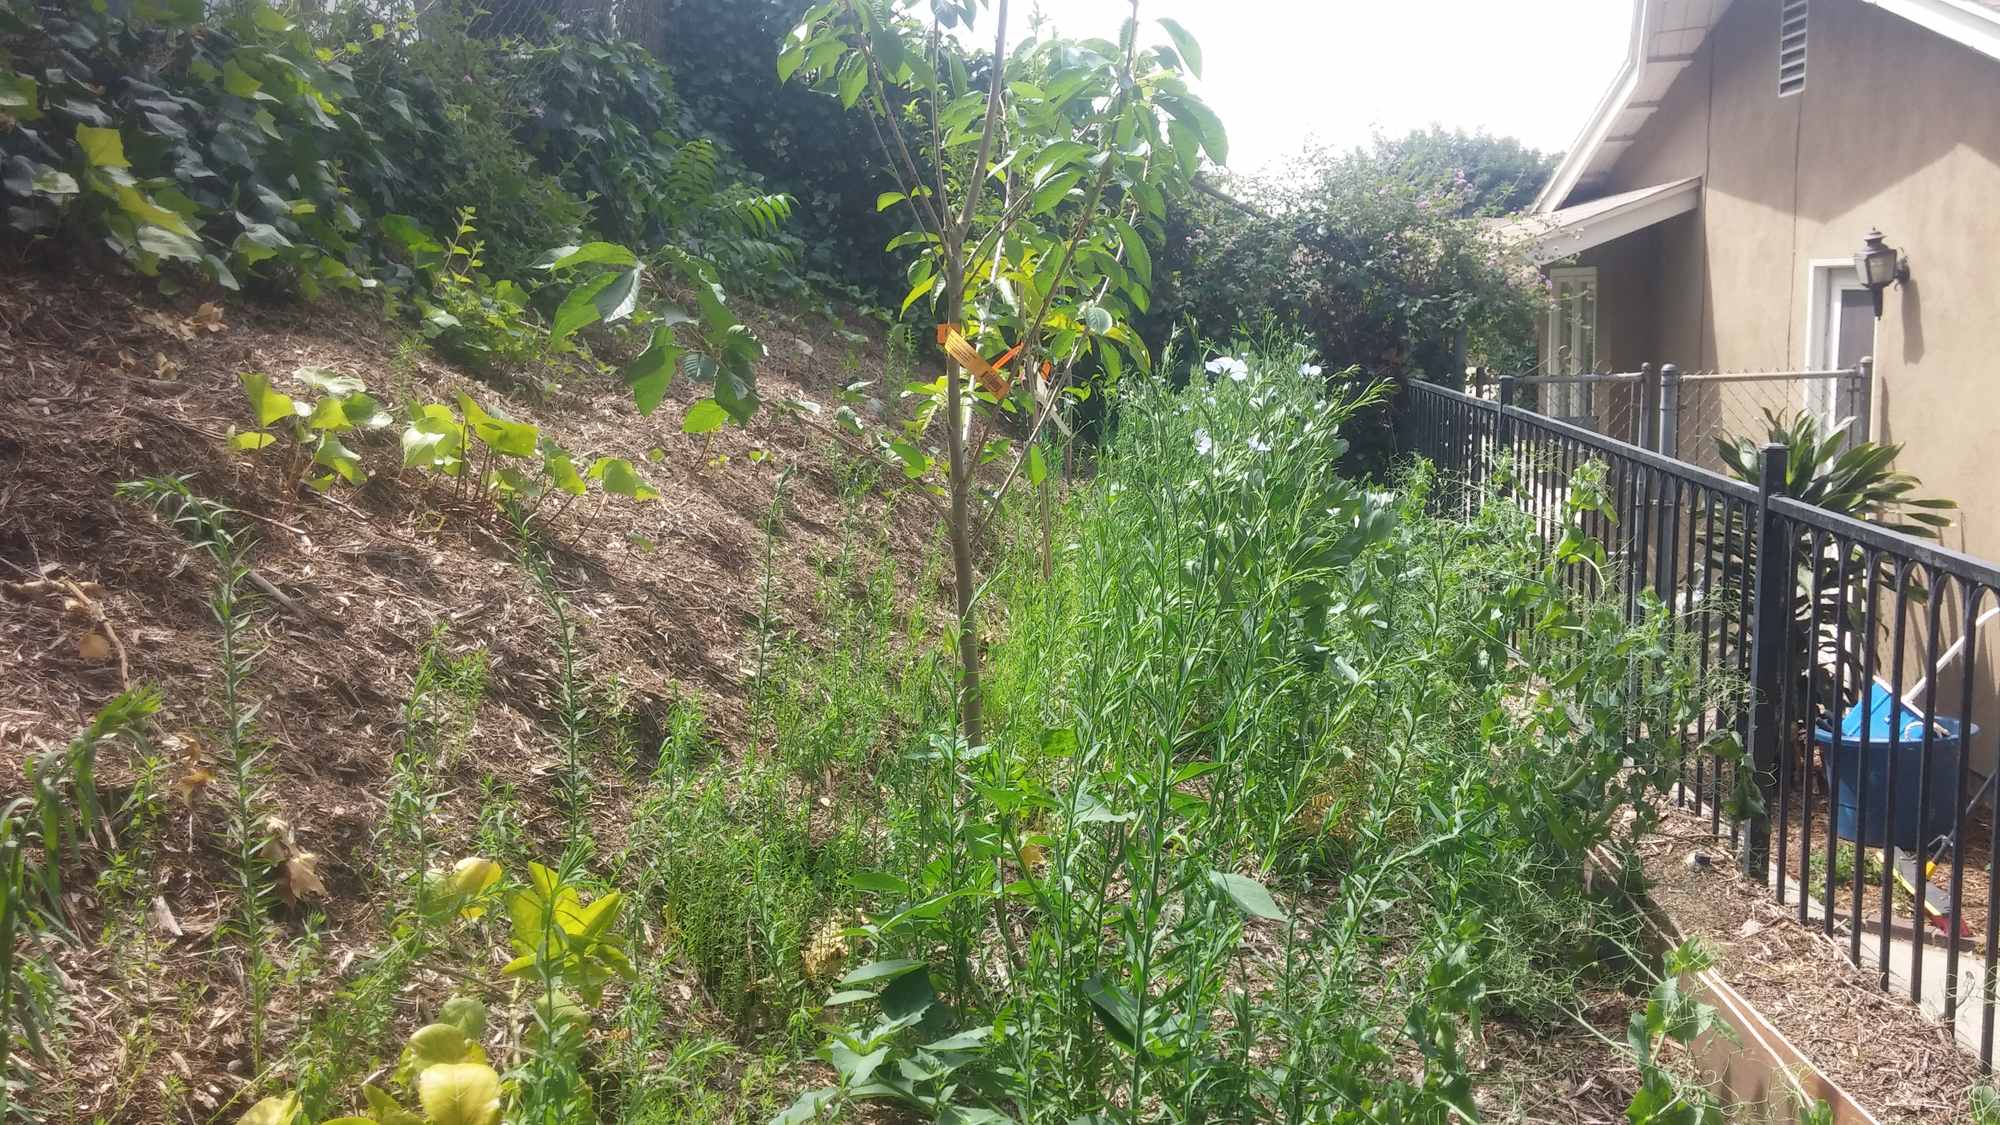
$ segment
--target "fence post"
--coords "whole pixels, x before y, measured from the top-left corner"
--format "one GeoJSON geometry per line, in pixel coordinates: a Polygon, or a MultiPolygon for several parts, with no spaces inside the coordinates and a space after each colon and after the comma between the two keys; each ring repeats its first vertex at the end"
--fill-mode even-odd
{"type": "Polygon", "coordinates": [[[1679,399],[1681,391],[1681,372],[1676,364],[1668,363],[1660,368],[1659,433],[1656,449],[1667,456],[1678,459],[1678,431],[1679,399]]]}
{"type": "Polygon", "coordinates": [[[1652,363],[1646,362],[1641,365],[1639,375],[1639,400],[1635,413],[1633,442],[1644,449],[1657,450],[1656,433],[1653,420],[1659,398],[1658,376],[1652,363]]]}
{"type": "Polygon", "coordinates": [[[1789,620],[1792,615],[1791,536],[1781,531],[1779,519],[1770,504],[1771,497],[1784,495],[1787,450],[1782,444],[1766,443],[1761,450],[1753,606],[1754,630],[1751,639],[1751,688],[1747,752],[1757,792],[1757,806],[1744,818],[1745,837],[1740,860],[1743,873],[1761,882],[1768,882],[1770,846],[1769,805],[1774,800],[1784,732],[1779,729],[1780,696],[1788,688],[1781,678],[1782,649],[1790,640],[1789,620]]]}
{"type": "Polygon", "coordinates": [[[1501,375],[1497,382],[1499,407],[1496,430],[1496,453],[1511,453],[1514,448],[1514,426],[1512,410],[1516,389],[1516,377],[1512,375],[1501,375]]]}

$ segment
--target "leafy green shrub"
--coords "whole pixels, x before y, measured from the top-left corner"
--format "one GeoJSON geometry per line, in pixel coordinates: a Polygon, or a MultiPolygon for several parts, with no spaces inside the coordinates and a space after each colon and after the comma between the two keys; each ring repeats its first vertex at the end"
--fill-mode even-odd
{"type": "Polygon", "coordinates": [[[644,249],[672,244],[710,260],[733,282],[793,289],[801,241],[782,230],[793,208],[790,196],[759,191],[752,176],[710,140],[694,136],[696,125],[678,101],[670,74],[642,47],[587,31],[559,39],[519,57],[514,65],[527,74],[540,75],[539,112],[521,131],[526,143],[572,192],[589,201],[596,230],[608,238],[644,249]]]}
{"type": "Polygon", "coordinates": [[[0,134],[8,224],[18,233],[101,240],[143,273],[154,274],[166,260],[196,264],[229,288],[248,275],[282,278],[310,294],[327,285],[357,287],[366,261],[357,240],[363,224],[343,185],[343,165],[368,162],[375,153],[364,125],[345,108],[358,94],[346,65],[321,55],[304,29],[260,0],[205,19],[199,5],[149,6],[121,19],[112,6],[76,5],[60,13],[14,4],[0,18],[10,62],[0,68],[0,108],[19,124],[0,134]]]}

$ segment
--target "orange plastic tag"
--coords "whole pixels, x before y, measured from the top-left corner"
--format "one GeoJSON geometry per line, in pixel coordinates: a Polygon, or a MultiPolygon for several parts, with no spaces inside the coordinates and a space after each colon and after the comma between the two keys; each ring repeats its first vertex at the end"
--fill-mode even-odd
{"type": "Polygon", "coordinates": [[[989,364],[955,326],[941,324],[937,329],[939,342],[949,356],[973,375],[983,389],[997,398],[1006,396],[1012,382],[1001,370],[1021,351],[1021,345],[1017,344],[989,364]]]}

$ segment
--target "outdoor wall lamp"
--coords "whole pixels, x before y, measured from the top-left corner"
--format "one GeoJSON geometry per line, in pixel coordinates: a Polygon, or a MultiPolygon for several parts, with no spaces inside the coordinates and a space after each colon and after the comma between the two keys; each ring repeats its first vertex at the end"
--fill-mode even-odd
{"type": "Polygon", "coordinates": [[[1909,279],[1908,259],[1896,249],[1887,246],[1879,229],[1871,229],[1865,236],[1864,247],[1854,255],[1854,265],[1861,282],[1872,294],[1875,318],[1879,319],[1883,314],[1883,291],[1893,282],[1899,285],[1909,279]]]}

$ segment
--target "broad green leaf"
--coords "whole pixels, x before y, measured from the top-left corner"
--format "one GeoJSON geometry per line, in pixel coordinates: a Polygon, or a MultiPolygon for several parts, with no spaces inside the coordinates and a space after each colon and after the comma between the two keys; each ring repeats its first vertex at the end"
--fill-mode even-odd
{"type": "Polygon", "coordinates": [[[636,405],[642,414],[650,414],[657,408],[671,382],[675,370],[685,351],[679,346],[670,327],[656,328],[649,346],[624,369],[623,378],[632,390],[636,405]]]}
{"type": "Polygon", "coordinates": [[[124,168],[129,166],[122,144],[122,137],[117,129],[79,125],[76,129],[76,139],[84,154],[87,167],[92,168],[124,168]]]}
{"type": "Polygon", "coordinates": [[[484,1034],[488,1019],[488,1011],[484,1003],[475,998],[459,996],[451,998],[441,1008],[437,1022],[457,1027],[465,1033],[471,1040],[476,1041],[484,1034]]]}
{"type": "Polygon", "coordinates": [[[323,398],[315,402],[305,420],[306,426],[310,429],[325,431],[339,431],[353,428],[341,399],[323,398]]]}
{"type": "Polygon", "coordinates": [[[324,432],[319,440],[314,456],[314,463],[331,469],[350,484],[358,486],[366,482],[368,476],[357,454],[330,432],[324,432]]]}
{"type": "Polygon", "coordinates": [[[501,1115],[501,1087],[498,1075],[491,1067],[480,1063],[437,1064],[423,1071],[417,1082],[418,1098],[423,1108],[428,1125],[498,1125],[501,1115]]]}
{"type": "Polygon", "coordinates": [[[1080,320],[1091,333],[1101,336],[1110,332],[1114,324],[1111,314],[1103,306],[1094,303],[1083,306],[1079,311],[1080,320]]]}
{"type": "Polygon", "coordinates": [[[299,367],[293,373],[294,378],[329,395],[340,398],[355,394],[365,390],[365,383],[357,377],[341,374],[322,367],[299,367]]]}
{"type": "Polygon", "coordinates": [[[535,456],[539,435],[538,428],[532,425],[516,422],[496,412],[490,413],[482,408],[467,394],[459,393],[458,403],[466,424],[480,441],[501,454],[519,457],[535,456]]]}
{"type": "Polygon", "coordinates": [[[230,447],[239,451],[252,451],[268,447],[276,442],[275,436],[267,432],[260,430],[236,433],[229,438],[230,447]]]}
{"type": "Polygon", "coordinates": [[[1223,891],[1246,915],[1267,920],[1284,921],[1288,916],[1277,905],[1268,890],[1260,882],[1234,873],[1213,870],[1207,875],[1210,883],[1223,891]]]}
{"type": "Polygon", "coordinates": [[[571,455],[562,451],[556,451],[546,457],[544,468],[552,486],[559,490],[574,496],[584,495],[587,489],[584,478],[578,473],[571,455]]]}
{"type": "Polygon", "coordinates": [[[858,101],[867,81],[868,69],[866,64],[858,54],[848,56],[843,73],[838,77],[838,95],[844,109],[852,109],[858,101]]]}
{"type": "Polygon", "coordinates": [[[933,1052],[960,1051],[970,1050],[983,1045],[992,1032],[992,1026],[982,1026],[958,1033],[945,1039],[923,1045],[923,1050],[933,1052]]]}
{"type": "Polygon", "coordinates": [[[370,1114],[379,1125],[424,1125],[421,1116],[404,1109],[388,1094],[371,1084],[364,1084],[363,1093],[370,1114]]]}
{"type": "Polygon", "coordinates": [[[253,98],[262,90],[262,83],[242,69],[234,59],[225,61],[222,71],[223,86],[226,92],[234,96],[244,98],[253,98]]]}
{"type": "Polygon", "coordinates": [[[551,342],[559,344],[577,331],[602,319],[599,298],[609,290],[621,275],[608,273],[587,280],[571,290],[556,312],[551,330],[551,342]]]}
{"type": "Polygon", "coordinates": [[[876,1070],[887,1058],[889,1049],[885,1046],[865,1055],[857,1053],[837,1043],[828,1048],[827,1058],[846,1085],[855,1086],[866,1084],[876,1070]]]}
{"type": "Polygon", "coordinates": [[[576,246],[559,247],[548,252],[536,267],[556,272],[587,264],[600,264],[622,268],[635,266],[639,260],[632,250],[620,244],[598,241],[576,246]]]}
{"type": "Polygon", "coordinates": [[[925,277],[914,285],[903,300],[900,312],[906,314],[914,303],[932,290],[937,283],[937,274],[932,274],[925,277]]]}
{"type": "Polygon", "coordinates": [[[1062,201],[1070,190],[1082,179],[1081,171],[1068,171],[1056,175],[1035,191],[1030,209],[1030,214],[1041,214],[1050,211],[1062,201]]]}
{"type": "Polygon", "coordinates": [[[1137,1026],[1137,1002],[1127,989],[1093,976],[1080,987],[1084,997],[1093,1005],[1106,1029],[1116,1041],[1130,1048],[1137,1048],[1139,1040],[1137,1026]]]}
{"type": "Polygon", "coordinates": [[[1172,40],[1178,53],[1187,64],[1190,72],[1197,78],[1201,77],[1202,67],[1202,55],[1199,43],[1181,24],[1170,18],[1161,17],[1158,21],[1172,40]]]}
{"type": "Polygon", "coordinates": [[[426,1025],[411,1035],[399,1059],[396,1075],[398,1081],[406,1084],[413,1081],[429,1068],[441,1065],[483,1064],[487,1057],[483,1047],[462,1027],[452,1023],[439,1022],[426,1025]]]}
{"type": "Polygon", "coordinates": [[[1149,250],[1139,232],[1121,218],[1114,216],[1109,220],[1119,235],[1126,254],[1126,261],[1143,285],[1150,289],[1152,282],[1152,263],[1149,250]]]}
{"type": "Polygon", "coordinates": [[[258,372],[243,372],[239,376],[260,426],[268,426],[282,419],[296,417],[296,405],[290,397],[274,389],[267,376],[258,372]]]}
{"type": "Polygon", "coordinates": [[[406,466],[445,467],[462,457],[464,450],[464,428],[447,406],[432,403],[418,409],[409,428],[402,435],[403,460],[406,466]]]}
{"type": "Polygon", "coordinates": [[[41,116],[38,105],[37,81],[26,75],[6,70],[0,70],[0,108],[18,121],[33,121],[41,116]]]}
{"type": "Polygon", "coordinates": [[[1027,476],[1031,485],[1038,486],[1046,479],[1047,469],[1039,444],[1030,446],[1025,467],[1027,476]]]}
{"type": "Polygon", "coordinates": [[[859,967],[845,975],[838,983],[843,986],[850,986],[882,980],[893,979],[916,971],[925,967],[925,962],[911,959],[890,959],[874,961],[859,967]]]}
{"type": "Polygon", "coordinates": [[[415,255],[433,255],[442,253],[444,247],[427,233],[417,221],[409,216],[397,214],[383,215],[380,221],[384,231],[407,251],[415,255]]]}
{"type": "Polygon", "coordinates": [[[472,856],[459,859],[439,883],[439,888],[453,903],[466,903],[461,912],[461,916],[471,919],[479,917],[484,908],[470,903],[500,881],[503,873],[499,864],[484,857],[472,856]]]}
{"type": "Polygon", "coordinates": [[[689,434],[704,434],[720,430],[728,420],[728,412],[712,398],[704,398],[692,404],[685,413],[682,422],[682,432],[689,434]]]}
{"type": "Polygon", "coordinates": [[[884,192],[879,195],[876,204],[877,212],[884,211],[908,198],[904,193],[896,191],[894,192],[884,192]]]}
{"type": "Polygon", "coordinates": [[[822,1112],[830,1107],[839,1096],[839,1090],[830,1087],[809,1090],[801,1094],[791,1106],[771,1119],[770,1125],[802,1125],[823,1120],[822,1112]]]}
{"type": "MultiPolygon", "coordinates": [[[[639,477],[630,461],[624,459],[605,457],[594,462],[586,474],[589,479],[600,480],[606,491],[628,497],[638,502],[659,499],[660,493],[639,477]]],[[[592,907],[598,910],[607,899],[615,904],[617,896],[614,891],[592,907]]]]}

